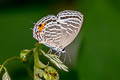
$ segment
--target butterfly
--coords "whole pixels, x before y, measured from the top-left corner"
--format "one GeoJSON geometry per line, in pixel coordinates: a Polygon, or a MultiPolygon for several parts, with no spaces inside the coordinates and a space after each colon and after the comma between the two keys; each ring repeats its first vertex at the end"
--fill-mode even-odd
{"type": "Polygon", "coordinates": [[[65,52],[64,48],[67,46],[75,39],[79,32],[81,28],[83,21],[83,14],[77,11],[69,10],[65,10],[60,12],[56,15],[49,15],[42,18],[36,23],[33,29],[33,36],[37,41],[38,39],[38,42],[44,45],[49,47],[51,49],[49,50],[54,50],[58,53],[63,53],[65,52]]]}

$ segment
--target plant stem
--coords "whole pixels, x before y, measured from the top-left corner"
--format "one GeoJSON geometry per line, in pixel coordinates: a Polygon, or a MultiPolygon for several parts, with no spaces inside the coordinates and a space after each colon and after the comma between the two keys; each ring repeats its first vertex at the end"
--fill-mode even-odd
{"type": "Polygon", "coordinates": [[[45,68],[47,66],[43,64],[39,59],[39,55],[37,50],[36,47],[33,51],[34,59],[34,66],[38,67],[39,68],[45,68]]]}
{"type": "Polygon", "coordinates": [[[5,65],[9,62],[15,60],[20,60],[20,58],[16,56],[15,57],[7,58],[9,59],[5,60],[1,66],[0,71],[1,72],[5,65]]]}
{"type": "Polygon", "coordinates": [[[2,65],[5,65],[9,62],[13,60],[20,60],[20,57],[15,56],[15,57],[8,58],[6,61],[4,61],[2,65]]]}
{"type": "Polygon", "coordinates": [[[39,53],[37,48],[35,48],[33,49],[34,61],[34,80],[36,80],[40,79],[41,80],[40,78],[41,78],[43,74],[43,70],[41,70],[47,66],[45,65],[40,61],[39,57],[39,53]],[[38,72],[39,72],[39,73],[38,74],[38,72]],[[38,77],[38,75],[39,75],[39,76],[38,77]]]}

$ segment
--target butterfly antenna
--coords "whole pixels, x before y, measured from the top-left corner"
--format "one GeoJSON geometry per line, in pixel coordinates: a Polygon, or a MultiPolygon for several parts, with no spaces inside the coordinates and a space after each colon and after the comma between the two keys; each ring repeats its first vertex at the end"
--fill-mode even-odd
{"type": "Polygon", "coordinates": [[[66,54],[64,52],[64,58],[63,62],[67,61],[66,60],[66,54]]]}
{"type": "Polygon", "coordinates": [[[68,59],[71,64],[71,57],[69,53],[68,55],[68,59]]]}
{"type": "Polygon", "coordinates": [[[33,28],[28,28],[31,30],[33,30],[33,28]]]}
{"type": "Polygon", "coordinates": [[[37,23],[32,23],[35,25],[37,23]]]}

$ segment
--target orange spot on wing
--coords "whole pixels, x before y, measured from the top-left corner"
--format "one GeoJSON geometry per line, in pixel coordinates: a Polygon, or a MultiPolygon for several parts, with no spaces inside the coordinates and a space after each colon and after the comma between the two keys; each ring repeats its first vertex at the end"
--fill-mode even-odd
{"type": "Polygon", "coordinates": [[[36,33],[38,34],[39,35],[40,35],[40,31],[36,33]]]}
{"type": "Polygon", "coordinates": [[[41,31],[42,33],[42,31],[45,27],[44,28],[45,24],[43,23],[42,23],[38,26],[39,31],[37,32],[39,36],[41,31]]]}

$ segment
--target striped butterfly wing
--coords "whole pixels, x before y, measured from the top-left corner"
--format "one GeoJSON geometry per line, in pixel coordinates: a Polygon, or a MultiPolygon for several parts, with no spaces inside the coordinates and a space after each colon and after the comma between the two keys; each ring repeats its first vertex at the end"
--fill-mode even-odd
{"type": "Polygon", "coordinates": [[[81,28],[83,21],[83,16],[80,12],[68,10],[64,10],[66,11],[59,12],[57,16],[58,18],[58,20],[57,20],[61,26],[61,34],[62,38],[61,36],[61,41],[59,43],[62,48],[64,48],[72,42],[75,38],[79,32],[81,28]]]}
{"type": "MultiPolygon", "coordinates": [[[[60,26],[58,21],[57,23],[57,17],[56,16],[52,17],[54,16],[48,16],[51,18],[47,19],[44,19],[47,21],[43,21],[46,25],[45,24],[45,29],[43,35],[42,33],[43,40],[44,38],[44,43],[46,46],[59,48],[60,46],[61,36],[62,38],[61,34],[62,36],[61,29],[61,24],[60,26]]],[[[46,17],[45,16],[45,18],[46,18],[46,17]]]]}
{"type": "Polygon", "coordinates": [[[34,36],[40,43],[44,43],[43,44],[56,50],[59,49],[63,50],[61,49],[63,49],[73,41],[77,35],[80,30],[83,20],[83,16],[80,12],[68,10],[67,10],[60,12],[56,15],[58,16],[51,15],[44,17],[37,22],[34,28],[34,36]],[[43,31],[39,34],[41,35],[36,35],[37,30],[38,32],[37,26],[41,24],[41,23],[45,23],[45,27],[43,31]]]}
{"type": "MultiPolygon", "coordinates": [[[[51,22],[53,24],[56,20],[57,19],[56,16],[52,15],[48,15],[50,16],[46,16],[40,19],[35,25],[33,29],[33,37],[39,41],[39,43],[44,43],[44,42],[46,39],[44,34],[46,31],[44,30],[50,26],[48,25],[51,25],[51,22]],[[44,24],[44,29],[43,28],[42,32],[39,33],[41,34],[37,34],[39,31],[38,26],[42,24],[44,24]]],[[[49,33],[47,36],[49,36],[50,33],[49,32],[48,30],[47,33],[49,33]]]]}

